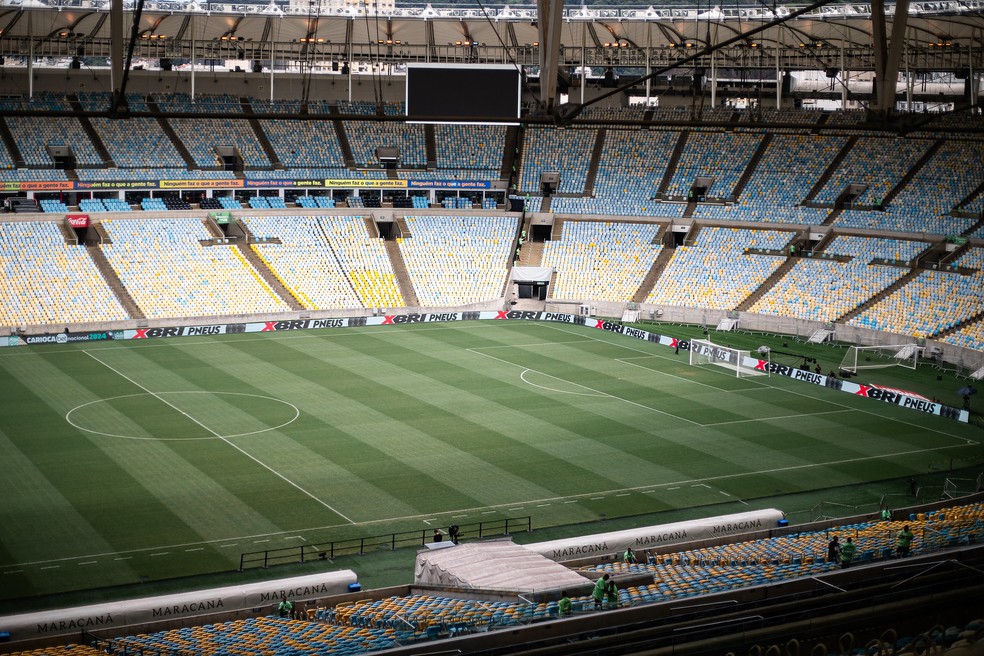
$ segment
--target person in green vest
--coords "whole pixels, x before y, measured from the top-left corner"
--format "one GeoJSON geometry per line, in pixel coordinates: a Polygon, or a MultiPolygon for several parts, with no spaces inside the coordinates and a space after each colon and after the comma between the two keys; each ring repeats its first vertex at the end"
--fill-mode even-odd
{"type": "Polygon", "coordinates": [[[840,551],[841,565],[842,568],[846,568],[850,566],[856,551],[856,546],[853,542],[851,537],[848,537],[846,541],[842,546],[840,551]]]}
{"type": "Polygon", "coordinates": [[[572,615],[572,602],[567,591],[566,590],[562,592],[562,596],[558,603],[559,613],[560,617],[566,617],[572,615]]]}
{"type": "Polygon", "coordinates": [[[615,580],[611,579],[608,583],[606,590],[606,600],[610,608],[617,608],[619,604],[618,599],[618,589],[615,580]]]}
{"type": "Polygon", "coordinates": [[[293,602],[285,597],[283,597],[278,605],[278,613],[281,618],[288,618],[292,617],[294,607],[293,602]]]}
{"type": "Polygon", "coordinates": [[[888,521],[892,521],[892,515],[891,511],[888,507],[884,507],[881,512],[881,516],[882,520],[888,521]]]}
{"type": "Polygon", "coordinates": [[[635,554],[631,547],[627,547],[624,553],[623,558],[624,562],[629,564],[633,564],[637,562],[635,554]]]}
{"type": "Polygon", "coordinates": [[[611,575],[606,573],[603,577],[597,580],[592,592],[592,597],[594,601],[595,610],[600,610],[603,602],[611,575]]]}
{"type": "Polygon", "coordinates": [[[906,525],[897,533],[896,552],[900,558],[908,556],[915,536],[908,525],[906,525]]]}

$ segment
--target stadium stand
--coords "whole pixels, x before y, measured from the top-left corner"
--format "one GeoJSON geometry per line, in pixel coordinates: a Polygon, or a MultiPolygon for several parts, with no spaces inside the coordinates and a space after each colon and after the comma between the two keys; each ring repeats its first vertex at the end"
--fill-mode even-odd
{"type": "MultiPolygon", "coordinates": [[[[326,129],[325,123],[312,121],[291,121],[266,119],[260,121],[260,125],[271,144],[281,163],[289,169],[321,169],[344,168],[344,157],[333,129],[326,129]]],[[[311,178],[338,177],[333,174],[301,173],[291,173],[305,179],[311,178]]]]}
{"type": "Polygon", "coordinates": [[[810,257],[798,258],[790,271],[772,288],[749,309],[754,312],[822,321],[833,321],[859,305],[860,301],[871,297],[906,274],[909,269],[871,264],[872,260],[879,258],[908,262],[927,247],[925,242],[849,236],[838,236],[826,248],[810,257]],[[848,256],[850,261],[842,262],[832,256],[848,256]]]}
{"type": "Polygon", "coordinates": [[[552,291],[553,298],[570,300],[595,299],[622,301],[632,298],[662,247],[658,242],[660,226],[656,224],[643,224],[581,221],[564,221],[562,231],[562,239],[545,242],[542,266],[556,268],[556,278],[552,291]]]}
{"type": "Polygon", "coordinates": [[[608,130],[605,139],[595,178],[593,197],[577,198],[556,197],[550,208],[556,213],[680,217],[685,207],[678,204],[665,204],[653,200],[666,170],[667,160],[663,153],[671,152],[679,133],[668,131],[608,130]]]}
{"type": "Polygon", "coordinates": [[[791,237],[789,232],[752,229],[737,229],[714,227],[704,227],[697,233],[696,244],[678,247],[662,275],[646,299],[648,303],[672,305],[692,305],[720,309],[733,309],[782,264],[785,258],[778,256],[745,254],[746,249],[753,248],[773,250],[782,253],[791,237]]]}
{"type": "Polygon", "coordinates": [[[498,179],[501,171],[506,131],[505,126],[491,125],[435,125],[434,130],[436,149],[437,174],[442,177],[463,175],[480,179],[498,179]]]}
{"type": "Polygon", "coordinates": [[[248,216],[243,220],[256,238],[266,240],[278,237],[282,244],[260,243],[251,245],[291,294],[307,309],[334,309],[358,307],[401,307],[405,305],[395,280],[395,276],[381,240],[369,238],[363,216],[308,216],[274,217],[248,216]]]}
{"type": "MultiPolygon", "coordinates": [[[[156,119],[141,117],[122,119],[111,119],[99,117],[93,117],[89,119],[117,167],[124,168],[143,169],[146,165],[149,153],[153,153],[154,167],[182,169],[186,164],[156,119]]],[[[93,112],[106,109],[110,103],[110,94],[106,92],[83,92],[78,94],[79,103],[84,110],[93,112]]],[[[146,101],[137,94],[127,94],[127,105],[130,111],[139,112],[150,111],[146,101]]],[[[155,174],[155,178],[163,176],[155,174]]]]}
{"type": "Polygon", "coordinates": [[[201,240],[212,241],[200,218],[186,217],[163,220],[134,221],[105,219],[102,224],[113,242],[102,246],[103,251],[118,276],[146,316],[156,318],[289,311],[289,306],[277,296],[234,246],[202,246],[201,240]]]}
{"type": "Polygon", "coordinates": [[[812,186],[844,145],[846,138],[839,136],[788,135],[774,135],[767,149],[736,203],[727,206],[699,205],[694,217],[705,218],[804,224],[818,224],[823,222],[830,210],[804,207],[799,204],[806,198],[812,186]]]}
{"type": "Polygon", "coordinates": [[[49,199],[42,199],[39,203],[42,212],[49,213],[64,213],[68,211],[68,208],[65,203],[59,200],[49,199]]]}
{"type": "Polygon", "coordinates": [[[667,194],[673,196],[687,196],[697,177],[706,176],[714,178],[713,183],[707,190],[706,195],[709,198],[731,198],[734,194],[734,188],[755,152],[762,138],[761,136],[744,133],[697,132],[691,133],[687,141],[667,190],[667,194]]]}
{"type": "Polygon", "coordinates": [[[921,158],[933,143],[929,141],[909,139],[890,139],[882,137],[861,137],[850,151],[835,173],[817,195],[816,202],[833,203],[849,184],[863,184],[868,187],[854,202],[859,204],[872,205],[882,200],[895,185],[899,183],[909,169],[921,158]]]}
{"type": "Polygon", "coordinates": [[[851,324],[879,330],[919,337],[927,337],[954,326],[963,320],[984,311],[984,297],[980,294],[984,286],[984,271],[981,267],[983,249],[975,248],[960,257],[954,264],[975,268],[975,272],[968,275],[950,271],[924,271],[903,287],[850,321],[851,324]]]}
{"type": "MultiPolygon", "coordinates": [[[[617,586],[617,600],[596,606],[590,595],[572,594],[571,614],[581,616],[618,608],[632,608],[803,579],[814,579],[844,568],[827,560],[827,544],[832,537],[851,538],[858,547],[853,562],[856,568],[896,558],[897,533],[906,525],[916,534],[909,557],[913,559],[947,549],[975,544],[984,538],[984,504],[979,502],[914,513],[887,521],[879,519],[855,521],[839,525],[661,553],[637,550],[638,563],[607,560],[576,570],[591,579],[610,573],[617,586]]],[[[262,652],[274,656],[323,653],[348,655],[378,651],[412,643],[507,628],[515,629],[561,617],[558,601],[473,598],[466,589],[447,594],[419,593],[343,601],[334,605],[308,606],[297,612],[308,619],[263,616],[96,641],[102,654],[152,653],[242,654],[262,652]]],[[[15,652],[14,656],[91,654],[90,648],[72,645],[45,652],[15,652]]],[[[954,635],[946,639],[952,644],[970,635],[954,635]]]]}
{"type": "Polygon", "coordinates": [[[102,277],[85,248],[67,244],[55,222],[28,222],[24,223],[0,223],[0,264],[6,284],[1,286],[0,321],[5,325],[17,326],[124,320],[129,317],[102,277]]]}
{"type": "Polygon", "coordinates": [[[427,161],[424,129],[422,125],[407,125],[396,123],[382,123],[370,121],[352,121],[345,124],[345,132],[352,150],[352,156],[357,167],[379,167],[380,163],[377,157],[376,149],[380,147],[397,147],[400,151],[400,167],[423,167],[427,161]]]}
{"type": "MultiPolygon", "coordinates": [[[[69,146],[77,164],[88,165],[103,165],[103,160],[77,118],[30,116],[7,116],[5,120],[18,149],[28,167],[54,167],[55,161],[48,150],[48,146],[69,146]]],[[[14,109],[25,109],[59,111],[69,111],[71,107],[65,97],[48,93],[38,93],[28,102],[18,97],[0,97],[0,111],[14,109]]]]}
{"type": "Polygon", "coordinates": [[[561,180],[557,192],[562,193],[579,195],[583,194],[591,156],[598,131],[591,129],[554,130],[538,127],[531,127],[526,132],[525,144],[518,188],[520,192],[540,194],[540,174],[544,172],[561,172],[561,180]]]}
{"type": "Polygon", "coordinates": [[[421,304],[425,306],[453,306],[490,300],[502,296],[514,241],[518,231],[517,219],[511,217],[495,216],[440,216],[414,215],[405,217],[412,237],[399,239],[408,273],[421,304]]]}

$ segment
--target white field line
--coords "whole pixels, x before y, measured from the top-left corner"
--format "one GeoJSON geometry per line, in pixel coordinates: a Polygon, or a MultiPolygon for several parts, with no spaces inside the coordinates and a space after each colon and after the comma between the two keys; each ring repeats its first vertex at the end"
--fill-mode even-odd
{"type": "Polygon", "coordinates": [[[87,350],[81,351],[97,362],[144,391],[181,414],[251,460],[335,514],[352,524],[356,523],[345,515],[269,466],[247,452],[194,417],[185,412],[158,394],[152,391],[110,365],[102,361],[87,350]]]}

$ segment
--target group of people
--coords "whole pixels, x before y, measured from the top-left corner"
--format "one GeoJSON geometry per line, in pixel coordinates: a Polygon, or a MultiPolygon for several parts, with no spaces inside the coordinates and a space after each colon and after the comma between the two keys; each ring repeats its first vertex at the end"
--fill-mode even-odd
{"type": "Polygon", "coordinates": [[[597,580],[592,592],[592,598],[594,602],[594,606],[596,610],[602,609],[604,603],[607,602],[610,608],[614,608],[618,606],[618,591],[616,583],[610,574],[606,573],[603,577],[597,580]]]}
{"type": "MultiPolygon", "coordinates": [[[[834,535],[828,544],[827,561],[841,564],[842,569],[850,566],[856,554],[857,548],[851,537],[847,538],[845,543],[841,544],[838,536],[834,535]]],[[[911,550],[915,536],[909,525],[906,525],[896,533],[895,553],[898,558],[907,557],[911,550]]]]}
{"type": "MultiPolygon", "coordinates": [[[[457,545],[459,542],[460,529],[458,525],[453,524],[448,527],[447,534],[453,544],[457,545]]],[[[440,528],[436,528],[434,532],[433,539],[433,543],[439,543],[443,541],[444,533],[440,528]]]]}

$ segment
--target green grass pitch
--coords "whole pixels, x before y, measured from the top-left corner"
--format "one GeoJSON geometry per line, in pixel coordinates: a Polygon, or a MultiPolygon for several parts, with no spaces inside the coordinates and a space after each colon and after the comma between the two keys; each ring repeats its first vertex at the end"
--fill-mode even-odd
{"type": "Polygon", "coordinates": [[[685,353],[602,331],[562,324],[493,321],[0,349],[0,527],[0,600],[234,569],[242,552],[505,517],[532,516],[534,527],[551,526],[821,489],[924,472],[928,462],[955,457],[974,464],[984,461],[978,428],[777,377],[738,378],[722,367],[689,367],[685,353]]]}

